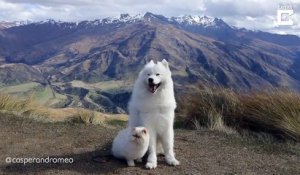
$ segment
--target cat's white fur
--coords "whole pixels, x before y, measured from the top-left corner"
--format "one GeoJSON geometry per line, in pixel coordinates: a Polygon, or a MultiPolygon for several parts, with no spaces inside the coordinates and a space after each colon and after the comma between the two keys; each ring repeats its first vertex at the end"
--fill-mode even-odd
{"type": "Polygon", "coordinates": [[[128,128],[121,130],[115,138],[113,142],[112,149],[112,154],[117,158],[122,159],[126,159],[128,166],[135,166],[134,160],[141,160],[141,159],[145,154],[148,149],[149,143],[149,133],[145,127],[135,127],[131,128],[128,128]]]}
{"type": "Polygon", "coordinates": [[[157,167],[157,154],[159,149],[158,145],[162,145],[165,156],[166,162],[170,165],[174,166],[179,165],[179,161],[175,157],[173,148],[174,142],[174,132],[173,128],[174,116],[174,112],[176,107],[176,103],[174,95],[173,82],[171,76],[171,72],[169,68],[167,60],[162,61],[157,63],[157,64],[152,61],[145,65],[145,66],[139,74],[134,86],[130,102],[128,107],[129,111],[129,127],[142,126],[146,127],[150,133],[149,154],[145,168],[152,169],[157,167]],[[149,79],[151,78],[153,80],[153,84],[159,85],[159,87],[154,90],[150,86],[149,79]]]}

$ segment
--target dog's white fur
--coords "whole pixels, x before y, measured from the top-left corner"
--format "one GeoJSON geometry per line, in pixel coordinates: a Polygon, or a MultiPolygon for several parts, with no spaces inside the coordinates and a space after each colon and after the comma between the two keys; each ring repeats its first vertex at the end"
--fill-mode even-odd
{"type": "Polygon", "coordinates": [[[162,144],[165,157],[167,163],[174,166],[179,165],[179,161],[175,157],[173,148],[174,142],[174,132],[173,127],[174,117],[174,113],[176,106],[176,100],[175,102],[173,83],[171,76],[171,72],[169,68],[168,62],[164,60],[156,64],[151,60],[143,69],[139,74],[138,78],[135,83],[134,86],[130,102],[129,103],[129,127],[142,126],[146,127],[150,133],[149,154],[147,161],[146,168],[152,169],[157,167],[157,152],[159,148],[158,145],[162,144]],[[154,93],[149,90],[149,78],[152,78],[154,83],[160,85],[154,93]]]}
{"type": "Polygon", "coordinates": [[[149,143],[149,133],[145,127],[134,127],[132,128],[127,128],[123,130],[121,130],[115,138],[113,142],[112,149],[112,154],[117,158],[124,159],[128,160],[127,161],[128,166],[135,166],[134,160],[136,160],[140,161],[141,159],[145,154],[148,149],[149,143]]]}

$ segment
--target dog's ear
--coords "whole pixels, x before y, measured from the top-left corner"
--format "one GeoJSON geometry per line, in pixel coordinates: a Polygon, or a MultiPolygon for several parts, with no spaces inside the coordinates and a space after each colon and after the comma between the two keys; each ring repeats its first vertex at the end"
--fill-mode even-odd
{"type": "Polygon", "coordinates": [[[154,64],[154,61],[152,60],[150,60],[148,64],[154,64]]]}
{"type": "Polygon", "coordinates": [[[160,62],[167,68],[169,68],[169,66],[168,62],[164,59],[160,62]]]}
{"type": "Polygon", "coordinates": [[[145,66],[147,67],[151,67],[155,65],[154,61],[152,60],[148,62],[145,66]]]}

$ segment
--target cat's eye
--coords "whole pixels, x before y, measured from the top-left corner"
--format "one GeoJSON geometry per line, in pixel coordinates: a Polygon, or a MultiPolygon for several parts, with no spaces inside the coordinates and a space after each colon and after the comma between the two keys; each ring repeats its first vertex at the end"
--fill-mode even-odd
{"type": "Polygon", "coordinates": [[[161,74],[157,73],[156,76],[159,76],[161,74]]]}
{"type": "Polygon", "coordinates": [[[144,133],[145,135],[147,132],[145,129],[141,131],[144,133]]]}

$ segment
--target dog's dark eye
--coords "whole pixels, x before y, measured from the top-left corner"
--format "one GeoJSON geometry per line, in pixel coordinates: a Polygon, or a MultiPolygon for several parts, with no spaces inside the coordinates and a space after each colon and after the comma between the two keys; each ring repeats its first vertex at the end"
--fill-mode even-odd
{"type": "Polygon", "coordinates": [[[161,74],[157,73],[156,76],[159,76],[161,74]]]}
{"type": "Polygon", "coordinates": [[[149,76],[150,76],[150,74],[146,74],[149,76]]]}

